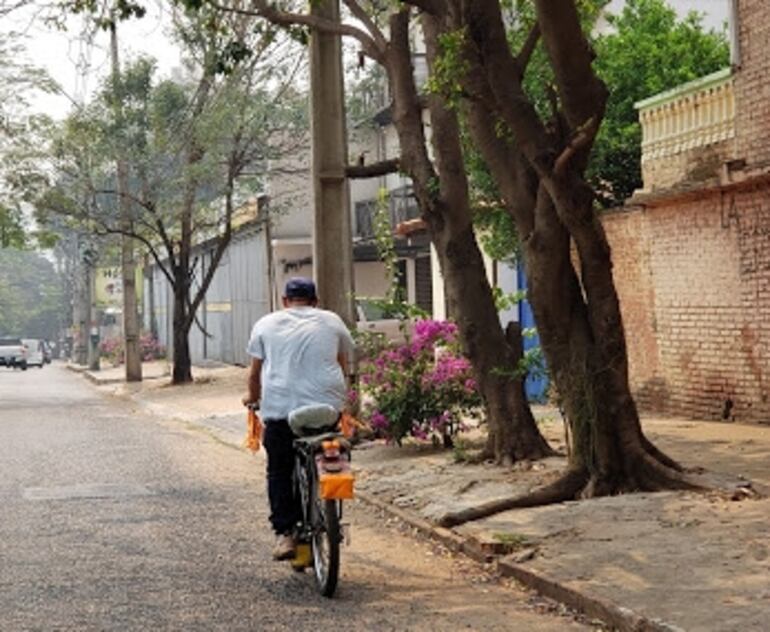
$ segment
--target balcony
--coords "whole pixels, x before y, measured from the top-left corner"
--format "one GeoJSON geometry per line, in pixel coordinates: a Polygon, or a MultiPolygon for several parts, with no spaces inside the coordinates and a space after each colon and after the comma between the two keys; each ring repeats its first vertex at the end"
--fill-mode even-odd
{"type": "MultiPolygon", "coordinates": [[[[387,200],[391,227],[395,231],[397,226],[406,221],[420,218],[420,211],[410,186],[389,191],[387,200]]],[[[378,200],[367,200],[355,203],[355,236],[361,240],[372,240],[375,236],[375,223],[374,218],[378,203],[378,200]]]]}
{"type": "Polygon", "coordinates": [[[732,157],[734,152],[733,141],[735,134],[735,105],[732,70],[727,68],[636,103],[642,130],[642,173],[645,192],[668,188],[679,184],[699,182],[717,176],[721,165],[732,157]]]}

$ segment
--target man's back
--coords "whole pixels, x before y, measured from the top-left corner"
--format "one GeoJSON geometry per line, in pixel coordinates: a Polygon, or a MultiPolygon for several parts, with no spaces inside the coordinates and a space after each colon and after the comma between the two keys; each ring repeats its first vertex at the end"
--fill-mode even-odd
{"type": "Polygon", "coordinates": [[[309,306],[298,306],[277,311],[262,318],[254,326],[248,348],[249,354],[262,360],[261,380],[262,386],[261,413],[264,419],[285,419],[291,410],[308,404],[325,403],[341,410],[346,396],[345,378],[338,360],[340,354],[352,355],[352,342],[349,332],[341,319],[334,313],[309,306]]]}

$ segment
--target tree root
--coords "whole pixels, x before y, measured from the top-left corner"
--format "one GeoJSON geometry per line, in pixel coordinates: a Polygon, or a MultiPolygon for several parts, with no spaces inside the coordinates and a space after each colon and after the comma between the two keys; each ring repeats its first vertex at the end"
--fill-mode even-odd
{"type": "Polygon", "coordinates": [[[655,459],[664,465],[678,472],[684,472],[683,466],[663,452],[653,444],[647,438],[643,433],[641,437],[642,442],[642,446],[648,454],[649,454],[655,459]]]}
{"type": "Polygon", "coordinates": [[[523,496],[518,496],[510,498],[492,501],[479,506],[447,514],[438,522],[441,527],[452,527],[471,521],[480,519],[507,510],[517,508],[525,508],[556,503],[576,499],[578,492],[587,484],[588,476],[585,470],[570,469],[561,477],[551,484],[523,496]]]}
{"type": "Polygon", "coordinates": [[[637,452],[628,458],[625,472],[604,476],[600,474],[589,476],[587,469],[572,468],[553,483],[524,495],[492,501],[482,505],[447,514],[438,523],[443,527],[452,527],[483,518],[511,509],[536,507],[577,499],[585,499],[618,494],[643,491],[652,492],[668,490],[709,491],[711,488],[688,477],[677,463],[660,452],[662,459],[652,454],[647,445],[643,444],[637,452]]]}

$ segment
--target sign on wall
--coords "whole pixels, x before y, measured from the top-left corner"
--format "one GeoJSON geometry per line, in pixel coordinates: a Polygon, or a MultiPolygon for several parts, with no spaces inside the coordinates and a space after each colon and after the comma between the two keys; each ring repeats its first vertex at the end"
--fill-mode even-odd
{"type": "MultiPolygon", "coordinates": [[[[114,267],[97,267],[94,281],[95,301],[97,305],[102,308],[112,307],[122,309],[123,303],[123,289],[122,272],[120,266],[114,267]]],[[[143,276],[141,268],[136,268],[136,281],[137,301],[141,303],[143,284],[143,276]]]]}

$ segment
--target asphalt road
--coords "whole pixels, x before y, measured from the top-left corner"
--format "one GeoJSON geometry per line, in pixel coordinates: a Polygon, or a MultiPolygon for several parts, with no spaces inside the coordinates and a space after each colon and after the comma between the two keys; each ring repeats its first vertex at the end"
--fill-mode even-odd
{"type": "Polygon", "coordinates": [[[148,630],[221,631],[258,630],[573,630],[588,629],[512,585],[499,583],[472,562],[448,555],[427,542],[410,536],[370,509],[353,502],[350,506],[352,545],[343,549],[343,565],[338,596],[331,601],[316,594],[311,574],[298,574],[269,558],[274,536],[268,531],[263,463],[179,422],[150,418],[124,400],[107,398],[80,377],[55,365],[23,372],[0,369],[0,632],[32,631],[148,630]]]}

